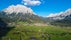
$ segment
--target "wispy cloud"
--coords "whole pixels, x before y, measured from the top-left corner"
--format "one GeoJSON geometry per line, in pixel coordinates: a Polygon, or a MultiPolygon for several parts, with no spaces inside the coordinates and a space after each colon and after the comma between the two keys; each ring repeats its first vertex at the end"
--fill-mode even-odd
{"type": "Polygon", "coordinates": [[[22,3],[25,5],[31,6],[40,5],[41,3],[41,1],[39,0],[22,0],[22,3]]]}

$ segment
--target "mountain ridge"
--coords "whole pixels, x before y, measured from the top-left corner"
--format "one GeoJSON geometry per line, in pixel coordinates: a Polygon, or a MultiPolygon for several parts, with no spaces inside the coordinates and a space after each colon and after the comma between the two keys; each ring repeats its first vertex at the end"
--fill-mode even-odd
{"type": "Polygon", "coordinates": [[[19,22],[19,21],[22,21],[22,22],[28,22],[28,23],[44,23],[44,24],[54,24],[54,25],[59,25],[61,23],[62,24],[63,23],[63,24],[66,24],[69,23],[69,26],[71,24],[70,22],[71,22],[70,20],[71,20],[71,9],[69,9],[63,12],[61,12],[57,14],[50,15],[49,17],[42,17],[35,14],[32,9],[29,10],[29,8],[25,6],[24,7],[22,5],[16,5],[16,6],[13,5],[0,12],[0,18],[2,18],[4,21],[7,21],[7,22],[19,22]],[[11,10],[9,11],[9,10],[11,10]],[[10,12],[10,11],[12,11],[10,12]],[[53,16],[53,15],[55,15],[53,16]],[[21,7],[22,7],[22,8],[21,7]],[[26,7],[26,8],[25,7],[26,7]],[[27,9],[27,10],[26,9],[27,9]],[[25,11],[26,10],[26,11],[25,11]],[[52,17],[51,16],[52,16],[52,17]]]}

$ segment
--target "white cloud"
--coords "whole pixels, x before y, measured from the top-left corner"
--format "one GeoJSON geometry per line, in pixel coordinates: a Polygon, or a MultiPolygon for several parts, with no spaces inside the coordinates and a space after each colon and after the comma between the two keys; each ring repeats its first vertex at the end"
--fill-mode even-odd
{"type": "Polygon", "coordinates": [[[22,3],[25,5],[33,6],[38,5],[42,4],[41,3],[41,1],[39,0],[22,0],[22,3]]]}

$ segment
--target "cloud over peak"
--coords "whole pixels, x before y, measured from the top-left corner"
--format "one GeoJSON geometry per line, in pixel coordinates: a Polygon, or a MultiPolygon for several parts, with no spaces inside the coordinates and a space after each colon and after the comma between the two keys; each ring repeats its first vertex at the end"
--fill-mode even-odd
{"type": "Polygon", "coordinates": [[[41,3],[41,1],[39,0],[22,0],[22,3],[27,6],[31,6],[40,5],[41,3]]]}

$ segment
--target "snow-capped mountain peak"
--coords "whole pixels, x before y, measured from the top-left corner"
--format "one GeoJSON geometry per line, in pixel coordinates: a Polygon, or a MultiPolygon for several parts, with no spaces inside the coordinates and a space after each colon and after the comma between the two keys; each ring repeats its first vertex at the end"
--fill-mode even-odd
{"type": "Polygon", "coordinates": [[[19,5],[12,5],[2,11],[9,13],[7,14],[16,13],[16,14],[20,13],[27,14],[25,13],[35,14],[32,9],[23,5],[17,4],[19,5]]]}
{"type": "Polygon", "coordinates": [[[53,17],[62,16],[66,16],[71,14],[71,8],[63,12],[56,13],[52,13],[47,17],[53,17]]]}
{"type": "Polygon", "coordinates": [[[71,8],[68,9],[68,10],[57,13],[53,14],[55,13],[50,14],[48,17],[49,18],[51,18],[55,20],[61,20],[65,18],[67,16],[71,15],[71,8]]]}

